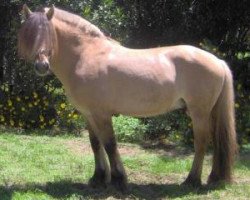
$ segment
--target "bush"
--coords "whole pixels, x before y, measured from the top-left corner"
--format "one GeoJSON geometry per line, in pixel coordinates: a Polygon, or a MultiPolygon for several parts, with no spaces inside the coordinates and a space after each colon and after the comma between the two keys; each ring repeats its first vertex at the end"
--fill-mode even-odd
{"type": "Polygon", "coordinates": [[[145,133],[147,138],[151,139],[166,138],[174,142],[181,142],[187,144],[189,144],[193,142],[192,126],[191,121],[183,111],[184,110],[176,110],[176,111],[155,117],[146,118],[142,120],[145,125],[146,125],[146,129],[145,133]]]}
{"type": "Polygon", "coordinates": [[[9,85],[5,84],[0,87],[0,95],[1,99],[0,106],[0,125],[19,128],[24,129],[48,129],[54,127],[58,127],[61,129],[74,130],[79,128],[79,123],[77,123],[81,118],[78,112],[68,103],[63,95],[56,94],[54,90],[52,91],[46,90],[43,86],[37,90],[21,90],[17,93],[9,87],[9,85]]]}
{"type": "Polygon", "coordinates": [[[121,115],[117,117],[113,117],[113,124],[115,133],[118,140],[124,142],[137,142],[143,140],[145,136],[146,126],[145,124],[141,123],[141,121],[139,119],[130,117],[122,116],[121,115]]]}

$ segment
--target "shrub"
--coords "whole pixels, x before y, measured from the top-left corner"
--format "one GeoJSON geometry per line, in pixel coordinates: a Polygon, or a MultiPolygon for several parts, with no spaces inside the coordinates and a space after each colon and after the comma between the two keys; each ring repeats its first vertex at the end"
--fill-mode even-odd
{"type": "Polygon", "coordinates": [[[188,144],[192,143],[193,139],[192,128],[191,120],[184,114],[183,110],[178,110],[173,112],[172,112],[162,115],[155,117],[146,118],[142,120],[143,122],[146,126],[146,132],[145,130],[146,137],[150,139],[167,138],[175,142],[182,142],[186,144],[188,144]]]}
{"type": "Polygon", "coordinates": [[[141,122],[139,119],[130,117],[122,116],[121,115],[117,117],[113,117],[112,121],[113,119],[114,130],[119,141],[128,142],[136,142],[140,141],[145,138],[146,125],[142,123],[141,122]]]}
{"type": "Polygon", "coordinates": [[[64,96],[59,94],[55,95],[53,91],[48,91],[43,87],[37,90],[28,91],[28,90],[19,91],[19,93],[14,92],[10,89],[9,85],[5,84],[0,87],[0,95],[1,99],[0,106],[0,125],[15,127],[23,129],[48,129],[56,126],[62,129],[73,130],[79,128],[77,121],[81,119],[81,117],[79,114],[66,100],[64,96]]]}

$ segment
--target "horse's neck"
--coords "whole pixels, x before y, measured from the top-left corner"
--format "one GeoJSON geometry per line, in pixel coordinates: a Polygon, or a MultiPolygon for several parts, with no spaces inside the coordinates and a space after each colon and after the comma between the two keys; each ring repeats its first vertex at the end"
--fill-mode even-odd
{"type": "Polygon", "coordinates": [[[95,45],[99,42],[106,41],[107,39],[106,37],[102,36],[91,35],[91,34],[84,32],[75,28],[74,29],[68,26],[67,23],[57,21],[54,26],[56,31],[57,37],[58,48],[56,58],[54,59],[53,66],[53,70],[56,75],[62,82],[66,81],[70,74],[74,72],[74,69],[79,61],[85,59],[80,59],[85,56],[84,55],[84,51],[89,47],[91,47],[91,45],[95,45]]]}

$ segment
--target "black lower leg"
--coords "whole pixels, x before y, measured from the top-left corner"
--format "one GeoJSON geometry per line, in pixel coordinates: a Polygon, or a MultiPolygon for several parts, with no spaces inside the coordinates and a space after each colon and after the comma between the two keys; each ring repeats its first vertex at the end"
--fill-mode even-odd
{"type": "Polygon", "coordinates": [[[94,174],[90,180],[89,179],[89,184],[93,187],[97,187],[102,186],[106,187],[106,183],[108,182],[110,174],[109,176],[109,172],[108,167],[107,165],[105,156],[101,145],[98,139],[98,138],[93,135],[90,135],[90,141],[92,149],[94,154],[95,162],[95,169],[94,174]]]}
{"type": "Polygon", "coordinates": [[[118,153],[116,141],[114,137],[108,141],[105,145],[105,149],[109,158],[111,169],[111,183],[118,189],[122,191],[126,190],[127,186],[127,179],[124,168],[120,159],[119,153],[118,153]]]}

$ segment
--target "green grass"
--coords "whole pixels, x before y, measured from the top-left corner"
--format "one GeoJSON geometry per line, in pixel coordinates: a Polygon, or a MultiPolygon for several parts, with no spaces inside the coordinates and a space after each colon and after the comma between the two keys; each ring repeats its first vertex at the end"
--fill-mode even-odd
{"type": "MultiPolygon", "coordinates": [[[[68,199],[72,200],[85,199],[118,199],[122,198],[133,199],[249,199],[250,195],[250,145],[241,154],[237,162],[235,172],[236,183],[215,189],[210,189],[205,187],[198,189],[181,186],[179,185],[185,178],[191,166],[193,155],[186,155],[175,152],[176,157],[171,155],[165,156],[166,152],[160,152],[156,149],[150,150],[146,150],[137,145],[125,144],[121,145],[122,155],[123,159],[129,178],[129,189],[127,193],[121,194],[111,187],[100,190],[89,188],[87,182],[93,172],[93,157],[86,137],[61,136],[54,137],[38,135],[28,135],[14,134],[2,131],[0,134],[0,200],[7,200],[68,199]]],[[[210,156],[207,156],[205,161],[203,177],[201,178],[205,181],[210,170],[210,156]]]]}

